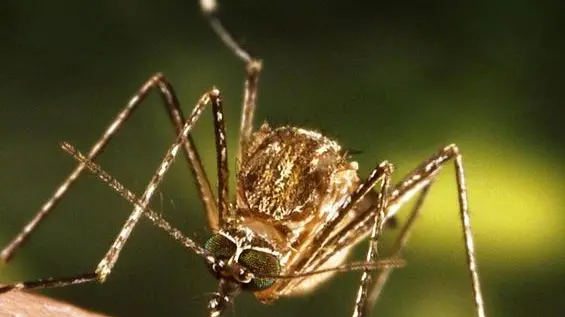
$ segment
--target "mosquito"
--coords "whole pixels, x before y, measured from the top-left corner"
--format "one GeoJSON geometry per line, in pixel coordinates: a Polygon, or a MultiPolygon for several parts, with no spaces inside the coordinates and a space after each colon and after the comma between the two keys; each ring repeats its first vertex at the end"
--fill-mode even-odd
{"type": "Polygon", "coordinates": [[[134,205],[134,209],[107,252],[93,272],[72,276],[14,283],[0,287],[0,294],[14,290],[60,287],[96,281],[102,283],[108,278],[126,242],[139,219],[144,216],[203,259],[219,282],[217,291],[213,293],[207,307],[209,317],[220,316],[242,291],[252,292],[260,302],[268,303],[285,296],[298,296],[314,290],[338,272],[363,270],[354,304],[352,317],[365,316],[378,297],[393,269],[403,264],[398,260],[429,190],[442,167],[450,162],[454,164],[463,237],[476,314],[480,317],[486,317],[476,260],[462,157],[456,144],[445,146],[423,162],[397,184],[390,184],[394,166],[386,161],[379,163],[365,179],[357,175],[358,165],[337,142],[316,131],[292,126],[271,127],[267,123],[254,130],[253,122],[256,105],[259,78],[262,68],[260,59],[253,57],[236,42],[218,18],[217,2],[213,0],[200,0],[200,9],[219,38],[245,65],[244,91],[235,176],[237,185],[234,201],[230,202],[228,160],[222,95],[216,87],[202,95],[186,120],[172,86],[164,75],[156,74],[146,81],[114,119],[85,156],[68,143],[62,145],[79,163],[21,231],[0,253],[0,259],[7,262],[61,199],[85,169],[96,175],[134,205]],[[152,89],[158,91],[177,134],[176,138],[140,198],[93,162],[152,89]],[[190,167],[207,220],[213,235],[202,245],[185,236],[149,207],[152,197],[181,149],[190,167]],[[215,195],[190,132],[203,111],[211,105],[213,113],[218,182],[215,195]],[[392,223],[399,208],[417,194],[417,200],[386,259],[379,254],[379,240],[385,227],[392,223]],[[365,260],[361,262],[346,263],[347,256],[354,246],[368,238],[369,242],[365,260]]]}

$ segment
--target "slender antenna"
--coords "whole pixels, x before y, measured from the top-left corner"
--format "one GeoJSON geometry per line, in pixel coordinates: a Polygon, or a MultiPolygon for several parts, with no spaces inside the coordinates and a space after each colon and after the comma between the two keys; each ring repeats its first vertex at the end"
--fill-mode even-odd
{"type": "MultiPolygon", "coordinates": [[[[132,192],[128,189],[96,163],[89,161],[87,157],[68,142],[63,142],[60,146],[62,150],[71,155],[76,160],[84,164],[87,169],[101,180],[108,186],[116,191],[120,196],[136,206],[141,206],[141,200],[132,192]]],[[[178,229],[174,227],[158,214],[150,208],[144,208],[143,215],[149,219],[153,224],[167,232],[171,237],[179,242],[186,247],[190,249],[198,255],[203,256],[208,263],[215,263],[215,259],[211,256],[207,250],[199,245],[191,239],[187,237],[178,229]]]]}
{"type": "Polygon", "coordinates": [[[218,3],[214,0],[199,0],[201,10],[204,16],[209,22],[211,26],[214,31],[226,46],[238,57],[247,64],[251,62],[253,59],[249,53],[245,50],[236,42],[231,34],[227,30],[220,21],[217,16],[218,8],[218,3]]]}

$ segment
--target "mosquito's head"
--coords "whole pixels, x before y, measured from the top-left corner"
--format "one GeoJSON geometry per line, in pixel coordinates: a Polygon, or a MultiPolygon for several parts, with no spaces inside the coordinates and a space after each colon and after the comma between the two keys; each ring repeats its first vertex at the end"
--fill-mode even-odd
{"type": "Polygon", "coordinates": [[[242,290],[256,292],[266,290],[276,282],[275,276],[279,275],[281,269],[280,256],[269,242],[255,234],[252,230],[245,228],[232,229],[222,230],[208,239],[205,245],[206,250],[216,259],[210,266],[211,271],[219,280],[219,290],[209,302],[210,316],[217,316],[232,300],[242,290]],[[217,311],[216,315],[211,313],[217,311]]]}
{"type": "Polygon", "coordinates": [[[208,239],[205,245],[206,250],[217,260],[211,266],[211,270],[216,277],[221,280],[225,280],[240,284],[241,289],[254,292],[265,290],[274,284],[275,280],[273,277],[280,273],[281,267],[279,255],[269,242],[255,234],[253,231],[247,228],[222,230],[208,239]]]}

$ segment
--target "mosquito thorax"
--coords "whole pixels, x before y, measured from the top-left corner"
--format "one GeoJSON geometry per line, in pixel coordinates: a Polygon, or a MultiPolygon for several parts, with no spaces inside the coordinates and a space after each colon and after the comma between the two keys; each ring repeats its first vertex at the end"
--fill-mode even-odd
{"type": "Polygon", "coordinates": [[[276,281],[275,276],[279,275],[281,270],[280,258],[280,254],[276,252],[269,242],[255,234],[252,230],[245,228],[222,230],[209,238],[205,244],[206,250],[218,260],[210,267],[214,275],[221,280],[227,280],[241,285],[241,289],[255,292],[267,289],[273,285],[276,281]]]}
{"type": "Polygon", "coordinates": [[[245,163],[240,166],[237,177],[238,185],[238,215],[248,218],[259,219],[275,226],[291,228],[318,218],[320,211],[324,211],[326,206],[331,208],[357,186],[358,181],[356,164],[350,163],[338,143],[315,131],[300,128],[285,126],[274,129],[270,128],[267,124],[263,124],[259,130],[253,134],[243,155],[245,163]]]}

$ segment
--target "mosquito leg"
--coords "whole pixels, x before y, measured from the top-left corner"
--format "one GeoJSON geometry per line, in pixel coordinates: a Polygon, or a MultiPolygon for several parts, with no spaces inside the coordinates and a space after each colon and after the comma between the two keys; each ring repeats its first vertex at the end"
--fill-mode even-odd
{"type": "MultiPolygon", "coordinates": [[[[48,288],[61,287],[95,281],[98,281],[98,274],[94,272],[84,274],[70,277],[44,279],[14,283],[0,287],[0,294],[14,290],[48,288]]],[[[65,151],[71,155],[78,161],[85,164],[86,168],[92,173],[96,175],[111,188],[118,192],[118,194],[134,205],[140,205],[139,199],[129,190],[96,164],[90,161],[81,153],[68,143],[63,143],[61,147],[65,151]]],[[[171,225],[150,208],[147,208],[143,214],[156,226],[164,230],[174,239],[197,254],[201,256],[210,264],[215,263],[215,258],[209,255],[206,250],[189,238],[183,235],[181,231],[171,225]]]]}
{"type": "Polygon", "coordinates": [[[237,155],[240,161],[238,165],[244,163],[246,148],[253,130],[253,121],[256,105],[259,77],[262,67],[261,61],[250,54],[237,43],[218,18],[218,6],[216,0],[199,0],[200,7],[204,16],[208,21],[211,27],[216,34],[232,53],[246,64],[246,77],[244,87],[243,105],[240,128],[239,147],[237,155]]]}
{"type": "MultiPolygon", "coordinates": [[[[325,262],[336,252],[345,248],[350,247],[365,239],[370,233],[374,222],[374,218],[378,210],[378,194],[375,192],[368,192],[363,199],[355,205],[365,211],[357,216],[356,218],[336,232],[332,233],[331,237],[326,244],[332,248],[320,248],[320,253],[315,256],[316,260],[309,263],[314,267],[317,267],[325,262]]],[[[392,188],[385,212],[385,228],[391,221],[395,221],[396,211],[407,201],[430,184],[438,170],[434,171],[427,178],[423,178],[410,174],[392,188]]]]}
{"type": "MultiPolygon", "coordinates": [[[[478,275],[471,227],[470,223],[464,173],[461,156],[458,149],[455,145],[448,145],[423,163],[394,186],[390,192],[386,208],[385,223],[394,217],[401,206],[417,193],[422,193],[415,207],[422,203],[429,188],[442,167],[449,161],[453,161],[456,168],[458,195],[467,260],[473,291],[477,316],[481,317],[485,316],[483,300],[478,275]]],[[[377,203],[372,206],[362,207],[366,211],[358,216],[352,221],[337,232],[332,233],[326,244],[329,248],[317,248],[320,250],[312,258],[308,264],[308,271],[314,271],[332,257],[335,253],[352,246],[361,241],[368,235],[372,228],[377,210],[377,203]]],[[[406,243],[413,220],[409,220],[405,227],[398,237],[393,252],[398,248],[399,252],[406,243]]],[[[410,218],[415,218],[420,210],[414,210],[410,218]]],[[[366,301],[365,306],[370,307],[371,301],[366,301]]],[[[377,284],[382,279],[387,279],[377,276],[377,284]]]]}
{"type": "MultiPolygon", "coordinates": [[[[390,184],[393,168],[391,164],[385,162],[385,167],[377,204],[376,213],[374,219],[370,237],[369,246],[366,257],[366,262],[378,262],[378,242],[382,232],[385,221],[385,210],[389,197],[388,192],[390,184]]],[[[355,303],[353,315],[354,317],[363,316],[366,309],[365,304],[368,294],[369,288],[371,284],[371,270],[364,270],[360,282],[355,303]]]]}
{"type": "Polygon", "coordinates": [[[457,146],[453,144],[444,149],[443,152],[454,158],[454,162],[456,174],[456,179],[458,190],[458,194],[460,209],[460,217],[462,225],[464,238],[466,249],[466,254],[472,286],[477,315],[480,317],[485,317],[484,302],[481,289],[475,252],[474,239],[470,221],[469,208],[465,175],[462,161],[462,157],[457,146]]]}
{"type": "MultiPolygon", "coordinates": [[[[187,140],[183,145],[184,154],[186,158],[193,176],[200,200],[203,206],[207,216],[207,220],[210,228],[215,231],[219,228],[218,224],[219,220],[218,211],[218,207],[210,183],[191,135],[188,135],[187,140]]],[[[168,107],[167,111],[172,122],[174,123],[176,135],[180,134],[184,123],[186,120],[184,116],[174,89],[168,80],[161,74],[157,74],[155,77],[158,84],[159,92],[164,104],[168,107]]]]}
{"type": "MultiPolygon", "coordinates": [[[[60,287],[84,283],[93,281],[104,282],[110,273],[117,260],[124,245],[136,224],[143,214],[147,214],[148,206],[155,191],[161,183],[164,176],[172,164],[178,152],[185,142],[190,132],[206,106],[211,102],[216,119],[215,122],[219,125],[223,124],[221,118],[223,115],[221,105],[220,93],[218,89],[213,89],[201,97],[192,112],[175,141],[169,149],[140,199],[136,201],[134,209],[106,254],[99,263],[94,273],[89,273],[65,278],[55,279],[51,279],[17,283],[1,287],[0,293],[9,291],[15,289],[32,288],[53,287],[60,287]]],[[[195,244],[189,247],[198,254],[203,255],[207,255],[207,251],[195,244]]],[[[215,136],[219,139],[223,138],[225,143],[225,135],[217,131],[215,136]]],[[[80,165],[87,167],[88,157],[80,165]]],[[[213,260],[210,256],[205,256],[206,260],[213,260]]],[[[220,140],[216,140],[217,144],[223,142],[220,140]]]]}
{"type": "Polygon", "coordinates": [[[258,60],[253,59],[247,63],[246,70],[246,79],[244,85],[244,92],[242,113],[241,117],[240,132],[238,155],[240,162],[239,164],[245,164],[245,155],[247,148],[253,129],[253,121],[256,105],[258,86],[258,81],[262,66],[262,63],[258,60]]]}
{"type": "Polygon", "coordinates": [[[0,294],[8,292],[14,290],[33,289],[48,288],[63,287],[71,285],[81,284],[89,282],[95,281],[99,278],[95,272],[69,277],[57,278],[41,279],[33,281],[20,282],[3,286],[0,287],[0,294]]]}
{"type": "Polygon", "coordinates": [[[200,0],[199,3],[201,11],[213,30],[220,39],[234,54],[237,57],[241,60],[246,63],[250,63],[253,59],[249,53],[245,50],[236,42],[231,34],[227,30],[223,25],[217,16],[218,10],[218,6],[216,0],[200,0]]]}
{"type": "MultiPolygon", "coordinates": [[[[400,206],[417,191],[426,190],[444,165],[450,161],[453,161],[456,174],[456,181],[458,193],[459,209],[461,223],[466,252],[466,256],[472,288],[476,312],[477,317],[485,317],[484,303],[478,274],[472,230],[470,221],[468,199],[462,157],[456,144],[451,144],[440,150],[440,151],[424,162],[398,184],[394,188],[390,194],[387,209],[387,217],[393,216],[400,206]]],[[[399,252],[405,241],[400,244],[399,252]]],[[[404,235],[407,236],[409,227],[404,235]]],[[[402,235],[398,238],[404,239],[402,235]]],[[[368,302],[363,304],[367,306],[368,302]]]]}
{"type": "MultiPolygon", "coordinates": [[[[178,135],[185,120],[179,105],[178,100],[172,87],[166,78],[161,74],[156,74],[146,81],[138,91],[112,121],[101,136],[90,149],[88,153],[88,159],[93,160],[101,153],[118,130],[142,102],[153,88],[157,88],[161,96],[167,111],[176,129],[178,135]]],[[[18,235],[0,252],[0,261],[7,262],[12,257],[14,253],[29,237],[34,230],[51,211],[62,198],[67,191],[73,184],[85,168],[84,164],[79,164],[74,169],[57,188],[50,198],[43,204],[29,223],[25,225],[18,235]]],[[[208,216],[208,220],[212,229],[217,228],[217,208],[211,188],[192,138],[189,136],[184,144],[184,150],[199,190],[200,197],[208,216]]]]}
{"type": "MultiPolygon", "coordinates": [[[[197,121],[205,107],[210,103],[212,104],[216,126],[223,126],[223,114],[221,104],[220,91],[214,88],[209,92],[203,95],[196,105],[177,138],[169,149],[154,175],[145,190],[138,203],[122,228],[114,242],[98,265],[96,271],[99,281],[103,282],[111,272],[112,269],[115,264],[124,245],[136,224],[146,210],[155,191],[161,183],[166,173],[172,164],[180,148],[186,140],[196,121],[197,121]]],[[[227,179],[220,179],[218,187],[220,197],[227,196],[227,179]]],[[[216,144],[225,144],[225,134],[217,129],[216,132],[216,144]]],[[[223,154],[218,159],[218,164],[227,167],[226,163],[219,163],[226,160],[222,159],[228,156],[225,148],[219,152],[223,154]]],[[[223,172],[218,171],[220,178],[223,172]]],[[[225,171],[225,177],[227,178],[227,171],[225,171]]]]}
{"type": "MultiPolygon", "coordinates": [[[[98,165],[92,161],[88,161],[86,156],[85,156],[69,143],[63,142],[61,148],[79,162],[84,163],[89,171],[94,174],[122,197],[133,205],[140,205],[140,200],[129,190],[117,180],[98,165]]],[[[212,263],[215,261],[210,259],[207,251],[191,239],[185,236],[179,229],[175,228],[149,207],[145,210],[143,215],[149,219],[154,225],[162,229],[169,234],[172,238],[176,240],[186,247],[194,252],[198,255],[204,256],[208,262],[212,263]]]]}
{"type": "Polygon", "coordinates": [[[218,226],[222,227],[228,216],[227,213],[231,211],[228,209],[229,200],[229,190],[228,185],[229,181],[228,158],[225,127],[224,116],[222,105],[222,101],[218,90],[213,90],[210,96],[213,109],[215,139],[216,147],[217,170],[218,184],[218,226]]]}
{"type": "MultiPolygon", "coordinates": [[[[430,183],[423,187],[415,204],[410,212],[406,221],[403,225],[394,242],[391,249],[391,254],[387,256],[394,259],[400,258],[401,252],[406,245],[409,239],[411,230],[415,221],[418,217],[424,201],[428,194],[431,183],[430,183]]],[[[377,275],[375,279],[373,287],[369,294],[367,305],[368,308],[373,307],[378,299],[388,279],[394,268],[392,267],[386,267],[377,271],[377,275]]]]}

